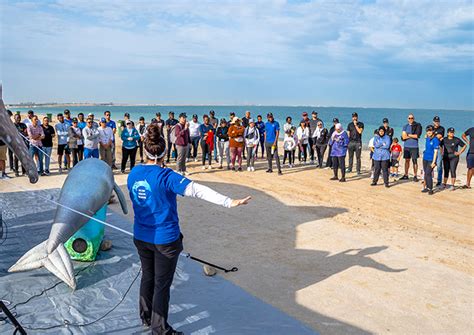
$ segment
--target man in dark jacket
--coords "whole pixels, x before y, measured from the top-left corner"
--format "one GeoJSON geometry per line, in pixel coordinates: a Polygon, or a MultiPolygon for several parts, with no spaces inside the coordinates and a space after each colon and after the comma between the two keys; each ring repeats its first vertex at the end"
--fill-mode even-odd
{"type": "Polygon", "coordinates": [[[175,144],[177,152],[177,165],[178,173],[185,175],[186,173],[186,161],[190,140],[189,124],[186,120],[187,116],[184,112],[179,115],[179,121],[174,128],[176,140],[175,138],[175,144]]]}

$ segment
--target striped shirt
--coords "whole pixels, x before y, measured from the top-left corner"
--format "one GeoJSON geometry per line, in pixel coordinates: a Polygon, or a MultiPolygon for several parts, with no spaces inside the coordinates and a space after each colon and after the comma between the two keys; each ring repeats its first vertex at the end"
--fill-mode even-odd
{"type": "Polygon", "coordinates": [[[38,123],[36,127],[31,124],[28,125],[27,130],[28,135],[31,144],[38,147],[42,147],[42,144],[41,137],[44,137],[44,132],[42,126],[38,123]]]}

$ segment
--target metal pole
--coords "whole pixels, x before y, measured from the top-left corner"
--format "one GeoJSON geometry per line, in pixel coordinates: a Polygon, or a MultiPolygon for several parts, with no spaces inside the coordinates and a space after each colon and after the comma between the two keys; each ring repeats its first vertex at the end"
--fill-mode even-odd
{"type": "Polygon", "coordinates": [[[14,334],[16,334],[18,332],[22,335],[27,335],[26,331],[23,328],[6,306],[3,302],[4,301],[0,300],[0,308],[5,314],[11,322],[15,328],[14,334]]]}

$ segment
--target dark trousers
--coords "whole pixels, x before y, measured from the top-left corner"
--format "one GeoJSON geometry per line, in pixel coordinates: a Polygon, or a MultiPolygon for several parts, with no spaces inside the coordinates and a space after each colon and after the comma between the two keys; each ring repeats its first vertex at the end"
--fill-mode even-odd
{"type": "Polygon", "coordinates": [[[192,158],[196,159],[198,151],[199,141],[200,141],[200,137],[199,136],[197,137],[191,137],[191,142],[189,146],[188,157],[189,158],[193,157],[192,158]],[[191,153],[191,149],[192,151],[192,156],[191,153]]]}
{"type": "Polygon", "coordinates": [[[334,176],[337,177],[338,177],[338,169],[342,170],[341,171],[341,178],[345,178],[345,156],[338,157],[334,156],[332,158],[332,167],[334,172],[334,176]]]}
{"type": "Polygon", "coordinates": [[[332,145],[328,145],[328,156],[326,166],[331,168],[332,166],[332,157],[331,155],[332,145]]]}
{"type": "MultiPolygon", "coordinates": [[[[14,169],[16,173],[17,173],[21,172],[19,170],[19,160],[17,156],[14,156],[14,169]]],[[[22,174],[25,174],[26,172],[25,168],[23,166],[23,165],[21,166],[22,174]]]]}
{"type": "Polygon", "coordinates": [[[272,143],[265,143],[266,153],[267,153],[268,169],[271,170],[272,170],[272,164],[273,158],[275,158],[278,171],[281,171],[280,160],[278,153],[278,147],[276,147],[272,155],[272,143]]]}
{"type": "Polygon", "coordinates": [[[384,184],[387,185],[389,184],[389,160],[377,161],[379,160],[373,160],[374,166],[374,175],[373,182],[377,184],[379,177],[381,173],[382,172],[384,184]]]}
{"type": "Polygon", "coordinates": [[[259,144],[256,148],[256,157],[258,157],[258,149],[260,146],[261,150],[261,155],[262,159],[264,157],[265,149],[265,139],[263,134],[261,134],[259,140],[259,144]]]}
{"type": "Polygon", "coordinates": [[[10,170],[14,170],[14,156],[13,152],[9,147],[8,149],[8,154],[9,166],[10,170]]]}
{"type": "Polygon", "coordinates": [[[170,156],[172,152],[171,148],[173,148],[173,149],[175,160],[177,159],[176,147],[175,144],[171,143],[171,142],[169,139],[167,142],[167,162],[169,162],[170,158],[170,156]]]}
{"type": "Polygon", "coordinates": [[[141,140],[138,142],[138,146],[139,154],[141,162],[145,161],[144,160],[144,158],[143,153],[144,155],[143,148],[143,142],[141,140]]]}
{"type": "Polygon", "coordinates": [[[136,155],[137,151],[137,147],[136,147],[132,149],[128,149],[124,147],[122,147],[122,155],[121,170],[124,171],[126,167],[126,164],[128,160],[129,157],[130,159],[130,170],[132,170],[135,165],[136,155]]]}
{"type": "Polygon", "coordinates": [[[301,144],[298,146],[299,148],[298,158],[301,163],[302,159],[305,163],[307,159],[307,150],[308,144],[301,144]]]}
{"type": "Polygon", "coordinates": [[[457,166],[459,162],[459,156],[448,158],[450,157],[444,157],[443,159],[444,177],[447,178],[450,174],[452,178],[456,178],[456,174],[457,166]]]}
{"type": "Polygon", "coordinates": [[[202,151],[202,165],[204,166],[207,158],[209,162],[209,165],[211,165],[212,161],[212,155],[209,144],[208,145],[205,141],[201,140],[201,143],[200,143],[202,151]]]}
{"type": "Polygon", "coordinates": [[[287,157],[288,159],[288,164],[294,164],[294,159],[293,150],[285,150],[284,153],[283,164],[285,164],[287,157]]]}
{"type": "Polygon", "coordinates": [[[314,156],[315,152],[314,147],[316,143],[315,144],[316,139],[312,137],[309,137],[308,140],[309,144],[308,142],[310,158],[311,161],[314,161],[314,156]]]}
{"type": "Polygon", "coordinates": [[[326,144],[322,145],[320,144],[316,144],[315,147],[315,149],[317,156],[319,168],[322,168],[323,166],[324,160],[324,156],[327,146],[326,144]]]}
{"type": "Polygon", "coordinates": [[[73,148],[72,150],[71,148],[71,152],[73,163],[73,168],[79,161],[79,148],[73,148]]]}
{"type": "Polygon", "coordinates": [[[361,169],[361,160],[362,144],[357,142],[349,142],[348,146],[349,160],[348,167],[350,171],[352,171],[353,165],[353,158],[355,152],[356,158],[356,169],[357,173],[360,173],[361,169]]]}
{"type": "Polygon", "coordinates": [[[134,243],[138,251],[141,263],[142,273],[140,288],[139,307],[140,317],[144,323],[151,325],[152,335],[170,334],[174,330],[168,323],[168,316],[170,296],[170,290],[180,253],[183,249],[182,236],[179,239],[171,243],[163,245],[157,245],[134,239],[134,243]]]}
{"type": "Polygon", "coordinates": [[[425,188],[432,190],[433,188],[433,168],[431,167],[432,161],[423,160],[423,166],[424,176],[425,188]]]}
{"type": "Polygon", "coordinates": [[[81,161],[83,160],[84,154],[84,144],[80,144],[82,145],[78,145],[78,160],[81,161]]]}

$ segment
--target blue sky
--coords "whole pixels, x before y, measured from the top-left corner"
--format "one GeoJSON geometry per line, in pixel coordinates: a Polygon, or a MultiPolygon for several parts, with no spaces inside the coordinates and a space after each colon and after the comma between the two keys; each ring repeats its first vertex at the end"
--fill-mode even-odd
{"type": "Polygon", "coordinates": [[[4,98],[7,103],[26,101],[44,102],[48,101],[71,102],[75,101],[180,104],[250,104],[474,109],[473,85],[474,51],[474,7],[471,1],[426,1],[422,0],[390,1],[196,1],[95,0],[17,1],[0,0],[1,49],[0,78],[4,87],[4,98]]]}

